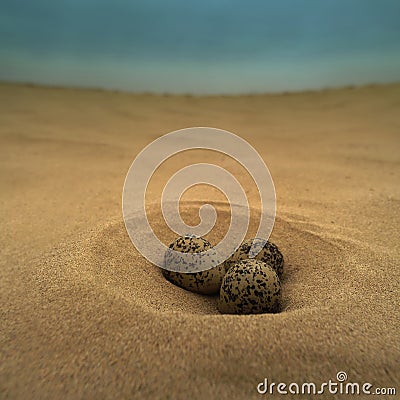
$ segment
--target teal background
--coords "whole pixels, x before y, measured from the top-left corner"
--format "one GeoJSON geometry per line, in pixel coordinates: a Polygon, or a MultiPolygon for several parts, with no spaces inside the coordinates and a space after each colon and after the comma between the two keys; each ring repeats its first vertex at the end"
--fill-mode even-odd
{"type": "Polygon", "coordinates": [[[0,5],[0,80],[143,91],[181,93],[238,93],[287,91],[370,83],[394,82],[400,80],[400,1],[392,0],[205,0],[201,1],[165,0],[144,0],[138,1],[116,0],[1,0],[0,5]]]}

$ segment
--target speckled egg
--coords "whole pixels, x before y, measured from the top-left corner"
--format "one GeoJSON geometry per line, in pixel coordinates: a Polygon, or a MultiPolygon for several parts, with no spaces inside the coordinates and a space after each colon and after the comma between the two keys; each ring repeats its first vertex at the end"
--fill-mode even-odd
{"type": "Polygon", "coordinates": [[[231,267],[224,277],[221,286],[218,306],[220,313],[233,314],[247,314],[274,313],[279,311],[281,295],[281,285],[278,277],[275,271],[267,264],[261,261],[254,259],[247,259],[239,262],[231,267]]]}
{"type": "Polygon", "coordinates": [[[276,245],[268,241],[264,246],[264,240],[257,238],[253,239],[249,239],[243,242],[235,252],[229,259],[225,261],[225,267],[227,272],[230,267],[242,260],[249,259],[249,252],[254,242],[257,250],[260,249],[260,250],[255,259],[259,260],[271,266],[277,273],[279,278],[281,278],[283,274],[284,259],[282,254],[276,245]]]}
{"type": "MultiPolygon", "coordinates": [[[[174,284],[185,289],[196,293],[209,294],[215,294],[219,291],[223,277],[225,273],[225,268],[223,263],[213,268],[203,271],[192,273],[177,272],[164,269],[162,271],[164,277],[174,284]]],[[[185,253],[197,253],[209,250],[213,247],[210,242],[203,238],[190,235],[186,235],[176,239],[176,240],[169,245],[169,249],[185,253]]],[[[166,267],[173,265],[174,269],[181,267],[182,271],[188,268],[184,265],[180,266],[175,264],[181,261],[171,252],[167,251],[165,257],[165,263],[166,267]]]]}

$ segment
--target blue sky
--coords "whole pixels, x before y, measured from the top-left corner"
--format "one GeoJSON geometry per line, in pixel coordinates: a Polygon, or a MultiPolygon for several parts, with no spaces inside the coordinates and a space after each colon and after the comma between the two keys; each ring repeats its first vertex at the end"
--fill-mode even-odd
{"type": "Polygon", "coordinates": [[[400,0],[216,0],[142,0],[138,1],[118,0],[2,0],[0,4],[0,80],[120,89],[124,90],[181,93],[240,93],[311,89],[330,86],[400,81],[400,0]]]}

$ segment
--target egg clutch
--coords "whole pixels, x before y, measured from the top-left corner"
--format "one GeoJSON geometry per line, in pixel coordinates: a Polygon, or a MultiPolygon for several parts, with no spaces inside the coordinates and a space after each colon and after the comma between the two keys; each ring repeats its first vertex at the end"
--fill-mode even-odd
{"type": "Polygon", "coordinates": [[[178,238],[171,243],[165,254],[165,265],[166,269],[162,269],[163,276],[172,283],[180,287],[193,292],[210,295],[219,293],[218,309],[221,313],[230,314],[246,314],[275,313],[279,311],[281,298],[281,285],[280,280],[283,273],[284,258],[276,245],[257,238],[244,241],[228,260],[210,269],[198,272],[176,272],[176,263],[180,262],[176,252],[185,253],[198,253],[207,251],[213,248],[212,244],[207,240],[201,237],[190,235],[186,235],[178,238]],[[259,252],[255,257],[251,258],[249,254],[253,244],[259,252]]]}

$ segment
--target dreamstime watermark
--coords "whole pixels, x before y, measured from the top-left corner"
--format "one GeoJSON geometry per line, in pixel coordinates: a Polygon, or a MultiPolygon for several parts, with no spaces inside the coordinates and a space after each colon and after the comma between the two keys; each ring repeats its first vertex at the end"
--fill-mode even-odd
{"type": "Polygon", "coordinates": [[[348,378],[347,373],[343,371],[339,371],[334,380],[330,379],[326,382],[318,384],[311,382],[305,382],[301,384],[293,382],[291,383],[277,382],[268,382],[268,378],[265,379],[257,385],[257,390],[259,394],[265,395],[267,394],[272,395],[276,394],[281,395],[316,395],[329,394],[352,395],[396,395],[396,387],[374,387],[374,385],[368,382],[361,383],[355,382],[347,382],[348,378]]]}
{"type": "MultiPolygon", "coordinates": [[[[164,257],[167,247],[158,238],[151,227],[147,217],[145,196],[148,184],[155,171],[169,158],[187,150],[202,149],[223,153],[242,165],[252,178],[258,190],[261,202],[261,211],[257,234],[261,241],[267,242],[274,224],[276,207],[275,189],[269,170],[258,152],[245,140],[234,134],[220,129],[205,127],[195,127],[175,131],[160,137],[144,148],[134,160],[126,176],[122,197],[124,222],[131,241],[143,256],[157,266],[177,271],[196,272],[207,270],[218,265],[230,257],[235,250],[242,242],[247,232],[250,216],[250,209],[245,192],[236,178],[227,170],[216,164],[200,163],[189,165],[176,172],[169,180],[163,190],[161,198],[161,208],[164,220],[168,227],[178,235],[189,235],[203,236],[210,232],[216,223],[217,215],[215,208],[209,204],[202,205],[199,210],[200,223],[195,226],[188,226],[180,216],[179,206],[182,195],[191,187],[200,184],[210,185],[221,191],[226,197],[230,206],[231,222],[228,231],[222,240],[212,249],[198,253],[184,253],[168,250],[180,259],[180,263],[171,264],[167,267],[164,263],[164,257]]],[[[254,258],[262,247],[259,242],[257,246],[252,246],[249,256],[254,258]]]]}

